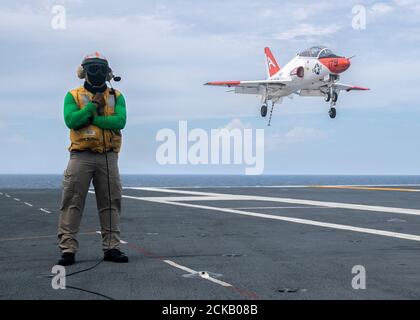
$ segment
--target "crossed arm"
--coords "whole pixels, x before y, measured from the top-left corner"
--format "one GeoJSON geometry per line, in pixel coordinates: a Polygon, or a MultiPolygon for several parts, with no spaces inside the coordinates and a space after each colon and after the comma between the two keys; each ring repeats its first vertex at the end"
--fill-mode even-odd
{"type": "Polygon", "coordinates": [[[65,96],[64,105],[64,119],[66,124],[69,129],[79,129],[89,124],[93,124],[102,129],[111,130],[120,130],[124,128],[126,123],[126,109],[125,100],[122,94],[117,97],[113,115],[105,116],[98,116],[96,113],[96,107],[94,103],[90,102],[82,109],[79,108],[72,94],[70,92],[65,96]]]}

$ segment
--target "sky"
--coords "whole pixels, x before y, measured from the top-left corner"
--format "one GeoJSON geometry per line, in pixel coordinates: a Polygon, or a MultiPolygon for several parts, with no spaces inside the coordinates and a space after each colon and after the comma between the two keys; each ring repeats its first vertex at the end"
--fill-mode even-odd
{"type": "Polygon", "coordinates": [[[63,120],[63,100],[67,91],[82,84],[74,72],[86,54],[99,51],[108,58],[114,73],[122,77],[122,81],[114,85],[124,94],[127,104],[127,124],[123,132],[123,146],[120,156],[120,172],[127,174],[177,174],[243,174],[245,165],[161,165],[156,160],[156,151],[160,144],[155,138],[159,130],[166,128],[178,130],[179,121],[188,121],[188,129],[201,128],[209,132],[213,128],[264,129],[264,174],[420,174],[420,107],[419,102],[420,0],[370,1],[268,1],[261,2],[241,0],[207,1],[106,1],[93,0],[57,1],[0,1],[0,32],[2,76],[0,80],[1,105],[0,114],[0,173],[63,173],[68,160],[69,131],[63,120]],[[266,78],[263,47],[270,46],[280,66],[284,65],[300,51],[317,44],[326,45],[339,55],[354,56],[351,68],[341,76],[341,82],[372,88],[367,92],[343,92],[338,100],[336,120],[328,117],[328,104],[320,97],[303,97],[285,98],[282,104],[276,105],[271,126],[259,116],[260,98],[250,95],[236,95],[222,88],[203,86],[205,82],[216,80],[253,80],[266,78]],[[352,25],[355,5],[362,5],[366,12],[366,29],[355,29],[352,25]],[[52,9],[59,4],[65,8],[65,29],[51,27],[55,15],[52,9]]]}

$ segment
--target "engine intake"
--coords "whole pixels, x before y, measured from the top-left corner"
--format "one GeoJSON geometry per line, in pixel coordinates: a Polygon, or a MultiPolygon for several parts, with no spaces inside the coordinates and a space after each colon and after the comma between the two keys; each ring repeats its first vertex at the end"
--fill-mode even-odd
{"type": "Polygon", "coordinates": [[[304,76],[304,67],[302,66],[300,66],[296,68],[291,71],[290,74],[292,76],[296,76],[300,78],[303,78],[304,76]]]}

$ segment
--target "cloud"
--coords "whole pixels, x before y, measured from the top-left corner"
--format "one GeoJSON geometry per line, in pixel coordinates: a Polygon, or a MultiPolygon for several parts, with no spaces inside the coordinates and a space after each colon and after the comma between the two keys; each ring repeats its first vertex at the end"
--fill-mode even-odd
{"type": "Polygon", "coordinates": [[[398,6],[401,7],[414,7],[419,5],[420,3],[420,1],[418,0],[393,0],[393,3],[398,6]]]}
{"type": "MultiPolygon", "coordinates": [[[[376,120],[384,115],[372,108],[385,106],[397,113],[403,108],[418,106],[416,72],[418,65],[413,58],[417,56],[420,37],[418,15],[419,1],[404,0],[369,2],[369,13],[377,15],[378,19],[368,19],[367,29],[362,31],[351,29],[352,6],[360,1],[337,2],[325,1],[286,1],[279,6],[277,0],[258,2],[237,0],[193,1],[127,1],[111,10],[99,0],[85,1],[44,0],[39,2],[23,0],[18,3],[10,2],[0,4],[0,39],[5,62],[2,66],[1,88],[4,92],[2,104],[8,107],[0,123],[0,129],[8,129],[8,122],[21,121],[25,125],[12,127],[15,133],[23,135],[32,146],[49,135],[51,148],[63,149],[63,142],[54,136],[62,134],[62,140],[68,140],[62,117],[62,105],[65,92],[81,83],[75,76],[75,70],[85,53],[98,50],[107,56],[116,74],[121,75],[123,79],[116,87],[122,91],[127,101],[128,122],[125,138],[129,145],[139,146],[139,153],[125,154],[132,160],[132,172],[141,160],[148,164],[148,159],[142,158],[144,149],[140,142],[147,134],[178,120],[196,120],[205,126],[236,128],[266,126],[268,120],[259,118],[260,98],[250,95],[236,95],[220,88],[210,88],[201,84],[213,80],[244,80],[261,79],[266,76],[263,52],[264,46],[270,46],[282,66],[298,52],[315,44],[326,44],[339,54],[357,55],[351,67],[342,77],[342,82],[371,87],[369,92],[342,93],[337,107],[357,110],[343,110],[342,122],[353,111],[359,121],[369,120],[364,118],[371,108],[376,120]],[[52,30],[50,24],[52,16],[50,9],[53,4],[64,4],[67,14],[67,30],[52,30]]],[[[329,141],[328,128],[338,122],[307,122],[311,119],[330,120],[326,114],[328,106],[321,98],[296,97],[276,106],[272,129],[278,127],[284,131],[265,137],[277,142],[273,148],[285,147],[305,150],[314,141],[329,141]]],[[[29,170],[41,166],[37,162],[23,159],[21,165],[16,159],[15,168],[23,167],[29,170]]],[[[7,144],[11,159],[18,158],[22,148],[7,144]]],[[[0,171],[7,172],[10,161],[2,160],[0,171]]],[[[399,124],[384,121],[383,126],[398,128],[399,124]]],[[[46,161],[53,171],[57,162],[46,161]]],[[[278,157],[278,150],[273,151],[273,158],[278,157]]]]}
{"type": "Polygon", "coordinates": [[[288,140],[295,141],[315,140],[324,139],[328,137],[328,135],[324,132],[320,130],[315,128],[296,127],[284,134],[284,138],[288,140]]]}
{"type": "Polygon", "coordinates": [[[244,123],[238,118],[233,118],[229,123],[222,127],[224,129],[230,130],[235,129],[240,129],[240,130],[252,128],[252,126],[248,123],[244,123]]]}
{"type": "Polygon", "coordinates": [[[9,121],[11,122],[7,121],[0,120],[0,129],[6,129],[18,126],[23,126],[24,124],[23,122],[9,121]]]}
{"type": "Polygon", "coordinates": [[[278,133],[271,135],[270,139],[270,143],[279,144],[288,144],[301,143],[311,141],[315,141],[324,140],[328,138],[328,134],[322,130],[315,128],[311,128],[298,126],[293,128],[285,133],[280,134],[278,133]]]}
{"type": "Polygon", "coordinates": [[[380,16],[385,15],[394,11],[394,9],[391,5],[384,3],[375,3],[370,9],[370,11],[371,15],[376,16],[380,16]]]}
{"type": "Polygon", "coordinates": [[[338,25],[318,26],[307,24],[302,24],[298,26],[275,35],[275,38],[279,40],[291,40],[299,38],[308,39],[320,38],[321,37],[330,36],[338,32],[342,28],[338,25]]]}
{"type": "Polygon", "coordinates": [[[395,9],[393,6],[386,3],[380,2],[378,2],[374,4],[370,8],[368,12],[369,12],[369,18],[375,19],[389,14],[395,10],[395,9]]]}

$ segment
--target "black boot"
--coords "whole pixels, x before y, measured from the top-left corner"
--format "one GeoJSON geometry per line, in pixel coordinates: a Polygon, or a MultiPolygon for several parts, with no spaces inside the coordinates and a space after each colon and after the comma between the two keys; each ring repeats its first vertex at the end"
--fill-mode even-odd
{"type": "Polygon", "coordinates": [[[63,253],[57,264],[63,266],[67,266],[71,265],[75,263],[75,255],[74,253],[66,252],[64,253],[63,253]]]}
{"type": "Polygon", "coordinates": [[[123,252],[118,249],[114,248],[115,249],[106,250],[104,253],[104,260],[106,261],[110,261],[120,263],[126,263],[128,262],[128,258],[123,252]]]}

